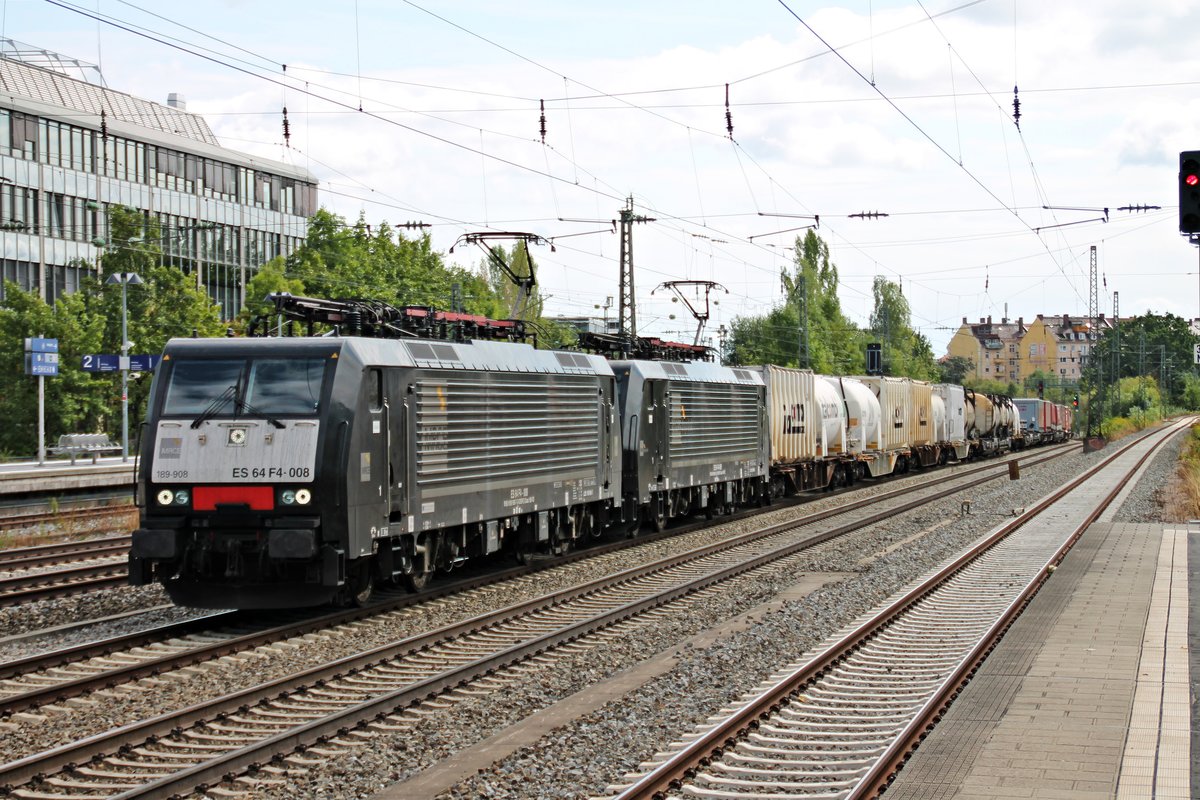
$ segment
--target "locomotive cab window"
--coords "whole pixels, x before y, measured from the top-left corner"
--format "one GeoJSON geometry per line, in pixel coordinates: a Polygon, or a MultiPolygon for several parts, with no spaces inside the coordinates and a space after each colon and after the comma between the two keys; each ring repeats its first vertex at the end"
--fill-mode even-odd
{"type": "Polygon", "coordinates": [[[367,385],[369,410],[373,412],[381,411],[384,403],[384,397],[382,371],[378,369],[369,369],[367,375],[366,383],[367,385]]]}
{"type": "Polygon", "coordinates": [[[166,416],[310,416],[318,413],[327,359],[315,358],[262,358],[258,359],[182,359],[175,361],[166,391],[162,414],[166,416]]]}

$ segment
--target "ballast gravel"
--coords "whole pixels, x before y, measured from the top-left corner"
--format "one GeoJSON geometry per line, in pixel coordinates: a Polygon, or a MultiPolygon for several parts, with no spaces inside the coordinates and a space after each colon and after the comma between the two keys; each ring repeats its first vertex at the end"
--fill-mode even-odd
{"type": "Polygon", "coordinates": [[[996,481],[898,516],[865,532],[823,545],[785,568],[728,584],[725,592],[705,596],[703,604],[695,604],[538,670],[525,682],[488,695],[459,700],[450,707],[423,714],[422,724],[400,735],[382,734],[343,755],[306,768],[305,773],[276,776],[253,790],[254,797],[286,799],[301,796],[332,798],[366,797],[496,733],[546,707],[657,654],[674,651],[681,660],[668,673],[546,735],[534,746],[521,749],[439,796],[456,800],[480,798],[577,798],[600,794],[668,743],[676,741],[828,637],[1004,521],[1108,455],[1076,453],[1038,467],[1024,469],[1020,481],[996,481]],[[850,576],[824,587],[702,650],[683,647],[685,640],[772,599],[809,572],[850,572],[850,576]],[[962,499],[970,499],[971,513],[962,515],[962,499]]]}
{"type": "MultiPolygon", "coordinates": [[[[286,646],[267,646],[115,688],[95,698],[95,706],[85,707],[88,696],[68,714],[48,716],[40,720],[27,716],[0,740],[0,760],[6,761],[26,756],[84,737],[288,675],[554,591],[594,580],[624,569],[643,564],[756,529],[766,522],[788,520],[803,513],[845,503],[844,497],[828,495],[798,509],[783,508],[754,517],[600,556],[411,608],[379,615],[358,623],[289,640],[286,646]]],[[[166,599],[157,587],[137,587],[124,590],[109,590],[34,604],[54,609],[45,615],[33,614],[49,625],[70,618],[72,604],[78,613],[99,616],[94,610],[103,603],[105,615],[119,612],[140,602],[157,605],[166,599]]],[[[855,499],[892,490],[908,483],[924,480],[920,475],[866,487],[850,496],[855,499]]],[[[937,473],[950,477],[954,468],[937,473]]]]}
{"type": "MultiPolygon", "coordinates": [[[[934,502],[866,531],[821,547],[777,570],[729,584],[727,590],[593,647],[555,660],[527,682],[490,695],[470,697],[426,715],[422,724],[401,735],[381,734],[363,746],[286,776],[282,784],[257,786],[254,797],[364,797],[409,776],[600,680],[674,647],[683,660],[668,674],[550,734],[536,745],[500,762],[444,795],[455,798],[579,797],[597,793],[778,669],[1013,514],[1103,457],[1102,453],[1069,455],[1043,466],[1024,468],[1021,481],[1000,480],[966,491],[972,513],[961,516],[961,498],[934,502]],[[853,576],[815,592],[706,650],[682,648],[683,641],[771,599],[808,572],[851,572],[853,576]],[[885,553],[871,563],[864,560],[873,553],[885,553]]],[[[388,615],[366,633],[315,635],[289,643],[299,647],[269,648],[105,693],[96,704],[39,722],[25,722],[4,734],[0,758],[5,761],[122,724],[247,686],[551,591],[758,527],[765,521],[760,516],[544,572],[534,576],[388,615]]],[[[60,607],[43,615],[45,619],[72,619],[71,604],[96,605],[96,594],[39,604],[60,607]]],[[[840,497],[824,497],[800,509],[776,510],[764,516],[781,519],[845,501],[840,497]]],[[[164,601],[155,586],[111,592],[115,595],[146,594],[138,599],[150,606],[164,601]]],[[[914,478],[891,481],[855,492],[855,498],[891,490],[914,478]]],[[[0,632],[10,623],[0,608],[0,632]]]]}

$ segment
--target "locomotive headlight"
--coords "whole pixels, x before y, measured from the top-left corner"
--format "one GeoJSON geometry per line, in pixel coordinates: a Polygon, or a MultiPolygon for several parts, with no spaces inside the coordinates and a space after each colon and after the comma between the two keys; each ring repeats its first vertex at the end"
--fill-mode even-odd
{"type": "Polygon", "coordinates": [[[157,500],[160,505],[171,505],[174,499],[174,492],[168,489],[164,489],[157,493],[157,500]]]}
{"type": "Polygon", "coordinates": [[[300,505],[307,505],[311,500],[311,492],[307,489],[300,489],[295,492],[295,502],[300,505]]]}
{"type": "Polygon", "coordinates": [[[174,492],[174,500],[177,505],[186,505],[189,501],[190,497],[188,491],[180,489],[174,492]]]}
{"type": "Polygon", "coordinates": [[[296,492],[289,490],[282,491],[280,496],[281,502],[285,505],[293,505],[296,501],[296,492]]]}

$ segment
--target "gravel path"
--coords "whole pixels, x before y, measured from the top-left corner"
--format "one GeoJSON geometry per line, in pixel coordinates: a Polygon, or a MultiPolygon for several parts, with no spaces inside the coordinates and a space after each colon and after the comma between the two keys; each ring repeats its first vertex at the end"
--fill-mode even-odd
{"type": "Polygon", "coordinates": [[[1163,521],[1163,502],[1162,493],[1170,484],[1175,475],[1180,453],[1187,439],[1186,428],[1161,448],[1114,517],[1114,521],[1139,523],[1163,521]]]}

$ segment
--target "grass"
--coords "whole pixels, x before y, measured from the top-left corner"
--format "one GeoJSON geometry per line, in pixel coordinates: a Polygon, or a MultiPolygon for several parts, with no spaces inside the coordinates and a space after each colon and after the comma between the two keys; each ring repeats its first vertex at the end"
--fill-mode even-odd
{"type": "Polygon", "coordinates": [[[138,524],[138,509],[130,504],[126,513],[109,519],[101,523],[89,518],[73,518],[41,523],[24,528],[0,531],[0,550],[90,539],[133,530],[138,524]]]}
{"type": "Polygon", "coordinates": [[[1179,462],[1174,477],[1161,491],[1164,521],[1173,522],[1184,522],[1188,520],[1200,518],[1200,425],[1193,425],[1190,430],[1187,439],[1181,451],[1179,462]]]}

